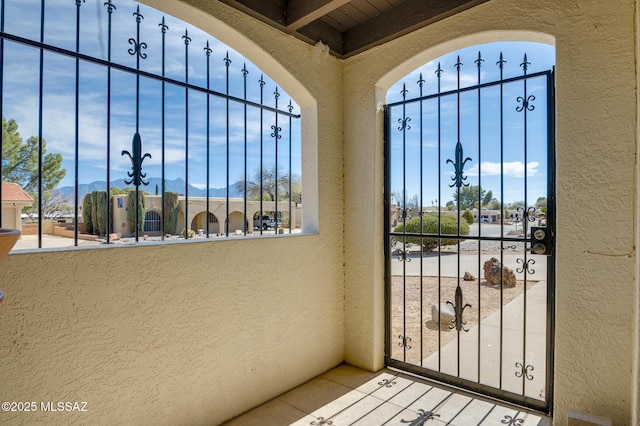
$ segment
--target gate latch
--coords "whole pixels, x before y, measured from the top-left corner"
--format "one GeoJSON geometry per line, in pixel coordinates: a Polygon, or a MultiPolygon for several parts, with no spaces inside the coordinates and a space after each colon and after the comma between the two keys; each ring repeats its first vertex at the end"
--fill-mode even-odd
{"type": "Polygon", "coordinates": [[[551,229],[547,227],[531,227],[531,246],[530,250],[532,254],[549,256],[552,254],[553,246],[553,241],[551,229]]]}

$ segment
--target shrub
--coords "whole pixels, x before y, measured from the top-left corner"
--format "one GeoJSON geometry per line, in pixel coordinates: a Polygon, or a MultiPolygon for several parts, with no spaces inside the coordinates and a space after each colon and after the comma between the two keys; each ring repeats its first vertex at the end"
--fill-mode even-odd
{"type": "Polygon", "coordinates": [[[163,217],[165,230],[165,234],[174,234],[176,233],[178,214],[178,193],[174,192],[165,192],[165,200],[163,217]]]}
{"type": "MultiPolygon", "coordinates": [[[[427,213],[423,215],[422,224],[422,232],[420,232],[420,217],[416,217],[412,218],[406,222],[406,233],[413,234],[418,234],[417,236],[413,235],[406,237],[407,243],[412,243],[418,245],[422,244],[423,250],[428,251],[438,247],[438,239],[433,237],[426,237],[420,238],[419,234],[438,234],[438,213],[427,213]]],[[[444,235],[458,235],[458,222],[457,217],[447,214],[441,214],[440,233],[444,235]]],[[[469,235],[469,225],[464,221],[460,223],[460,235],[469,235]]],[[[458,239],[453,238],[449,239],[440,239],[440,245],[450,245],[458,243],[458,239]]],[[[405,224],[400,222],[398,226],[393,231],[399,233],[405,232],[405,224]]],[[[397,237],[397,241],[401,241],[401,237],[397,237]]]]}
{"type": "Polygon", "coordinates": [[[83,208],[82,215],[84,227],[84,233],[89,234],[93,234],[94,230],[93,228],[92,213],[92,193],[87,193],[83,200],[83,208]]]}
{"type": "Polygon", "coordinates": [[[467,208],[463,214],[462,216],[466,221],[468,224],[472,224],[475,220],[475,219],[472,213],[467,208]]]}
{"type": "MultiPolygon", "coordinates": [[[[195,231],[191,229],[189,229],[188,232],[188,238],[190,239],[195,238],[195,231]]],[[[184,227],[180,233],[180,234],[183,238],[185,235],[185,230],[184,227]]]]}

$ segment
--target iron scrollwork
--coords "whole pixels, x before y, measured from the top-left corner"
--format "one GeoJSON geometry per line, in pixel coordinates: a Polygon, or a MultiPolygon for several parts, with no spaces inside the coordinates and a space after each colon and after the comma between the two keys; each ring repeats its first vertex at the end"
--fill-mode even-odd
{"type": "Polygon", "coordinates": [[[529,266],[535,264],[535,260],[530,258],[525,262],[523,259],[519,258],[515,260],[518,264],[522,264],[522,267],[519,267],[515,270],[519,273],[522,273],[526,271],[527,274],[534,274],[535,270],[529,266]]]}
{"type": "Polygon", "coordinates": [[[333,422],[323,417],[319,417],[318,416],[317,421],[313,421],[309,424],[314,426],[327,425],[333,425],[333,422]]]}
{"type": "Polygon", "coordinates": [[[394,385],[398,384],[397,383],[395,380],[391,379],[384,379],[380,382],[378,382],[378,385],[385,387],[390,388],[394,385]]]}
{"type": "Polygon", "coordinates": [[[400,341],[399,340],[398,346],[403,347],[407,348],[405,349],[410,349],[412,348],[411,344],[410,344],[412,340],[411,338],[407,336],[399,335],[398,337],[400,341]]]}
{"type": "Polygon", "coordinates": [[[459,140],[456,145],[455,152],[455,161],[448,159],[445,163],[450,163],[454,165],[455,171],[455,176],[451,179],[455,182],[448,186],[460,188],[463,185],[468,187],[469,183],[462,183],[468,178],[465,176],[463,176],[463,172],[464,166],[467,162],[473,160],[469,157],[464,158],[462,145],[459,140]]]}
{"type": "Polygon", "coordinates": [[[536,107],[530,103],[536,99],[534,95],[530,95],[525,99],[524,97],[520,96],[517,97],[517,101],[518,103],[522,103],[522,105],[518,106],[516,109],[517,112],[522,112],[525,108],[529,111],[533,111],[536,107]]]}
{"type": "Polygon", "coordinates": [[[523,221],[534,222],[536,219],[536,208],[534,207],[530,207],[525,211],[523,207],[518,207],[516,210],[518,213],[517,217],[518,221],[523,221]]]}
{"type": "Polygon", "coordinates": [[[455,314],[455,319],[451,321],[454,323],[448,327],[451,329],[455,328],[458,332],[463,331],[468,332],[470,329],[463,327],[468,323],[465,321],[463,321],[463,314],[464,310],[468,307],[472,307],[473,306],[467,303],[463,305],[463,297],[461,287],[457,286],[455,294],[455,304],[450,301],[447,301],[447,304],[453,306],[455,314]]]}
{"type": "Polygon", "coordinates": [[[524,418],[517,418],[517,416],[505,415],[503,421],[502,419],[501,423],[509,426],[519,426],[523,425],[524,421],[524,418]]]}
{"type": "Polygon", "coordinates": [[[528,380],[533,380],[534,376],[532,376],[529,372],[534,371],[534,367],[531,365],[524,366],[523,363],[517,362],[516,361],[515,365],[519,370],[520,371],[516,371],[515,375],[519,378],[523,376],[528,380]]]}
{"type": "Polygon", "coordinates": [[[411,118],[409,117],[405,117],[407,118],[399,118],[398,120],[398,124],[399,122],[400,126],[398,126],[398,130],[401,131],[406,130],[410,130],[411,128],[410,124],[407,123],[411,121],[411,118]]]}
{"type": "Polygon", "coordinates": [[[405,249],[401,249],[398,253],[399,257],[398,258],[399,261],[411,262],[411,258],[410,258],[408,253],[405,249]]]}

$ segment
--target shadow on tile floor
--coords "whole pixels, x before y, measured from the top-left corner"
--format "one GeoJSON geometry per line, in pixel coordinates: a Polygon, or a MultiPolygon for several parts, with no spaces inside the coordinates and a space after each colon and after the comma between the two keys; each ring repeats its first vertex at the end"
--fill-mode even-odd
{"type": "Polygon", "coordinates": [[[374,373],[364,371],[346,364],[342,364],[320,376],[226,423],[225,426],[278,426],[282,425],[309,426],[346,426],[351,425],[366,426],[389,425],[418,426],[427,424],[440,425],[473,426],[479,425],[488,426],[547,426],[551,424],[550,419],[542,414],[485,399],[392,370],[384,369],[374,373]]]}

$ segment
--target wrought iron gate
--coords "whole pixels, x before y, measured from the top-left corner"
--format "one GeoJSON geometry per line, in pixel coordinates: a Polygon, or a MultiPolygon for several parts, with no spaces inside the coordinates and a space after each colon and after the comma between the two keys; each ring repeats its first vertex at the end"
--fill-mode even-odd
{"type": "Polygon", "coordinates": [[[502,52],[496,59],[496,81],[482,82],[484,60],[479,52],[473,68],[473,82],[463,87],[465,80],[459,55],[450,76],[454,86],[452,90],[442,90],[446,72],[439,64],[430,83],[420,74],[415,86],[403,85],[400,100],[385,106],[385,233],[387,326],[386,331],[386,361],[388,365],[535,409],[550,411],[552,396],[554,313],[554,70],[529,73],[530,63],[525,53],[518,75],[506,78],[502,71],[505,61],[502,52]],[[418,95],[409,98],[410,90],[418,95]]]}

